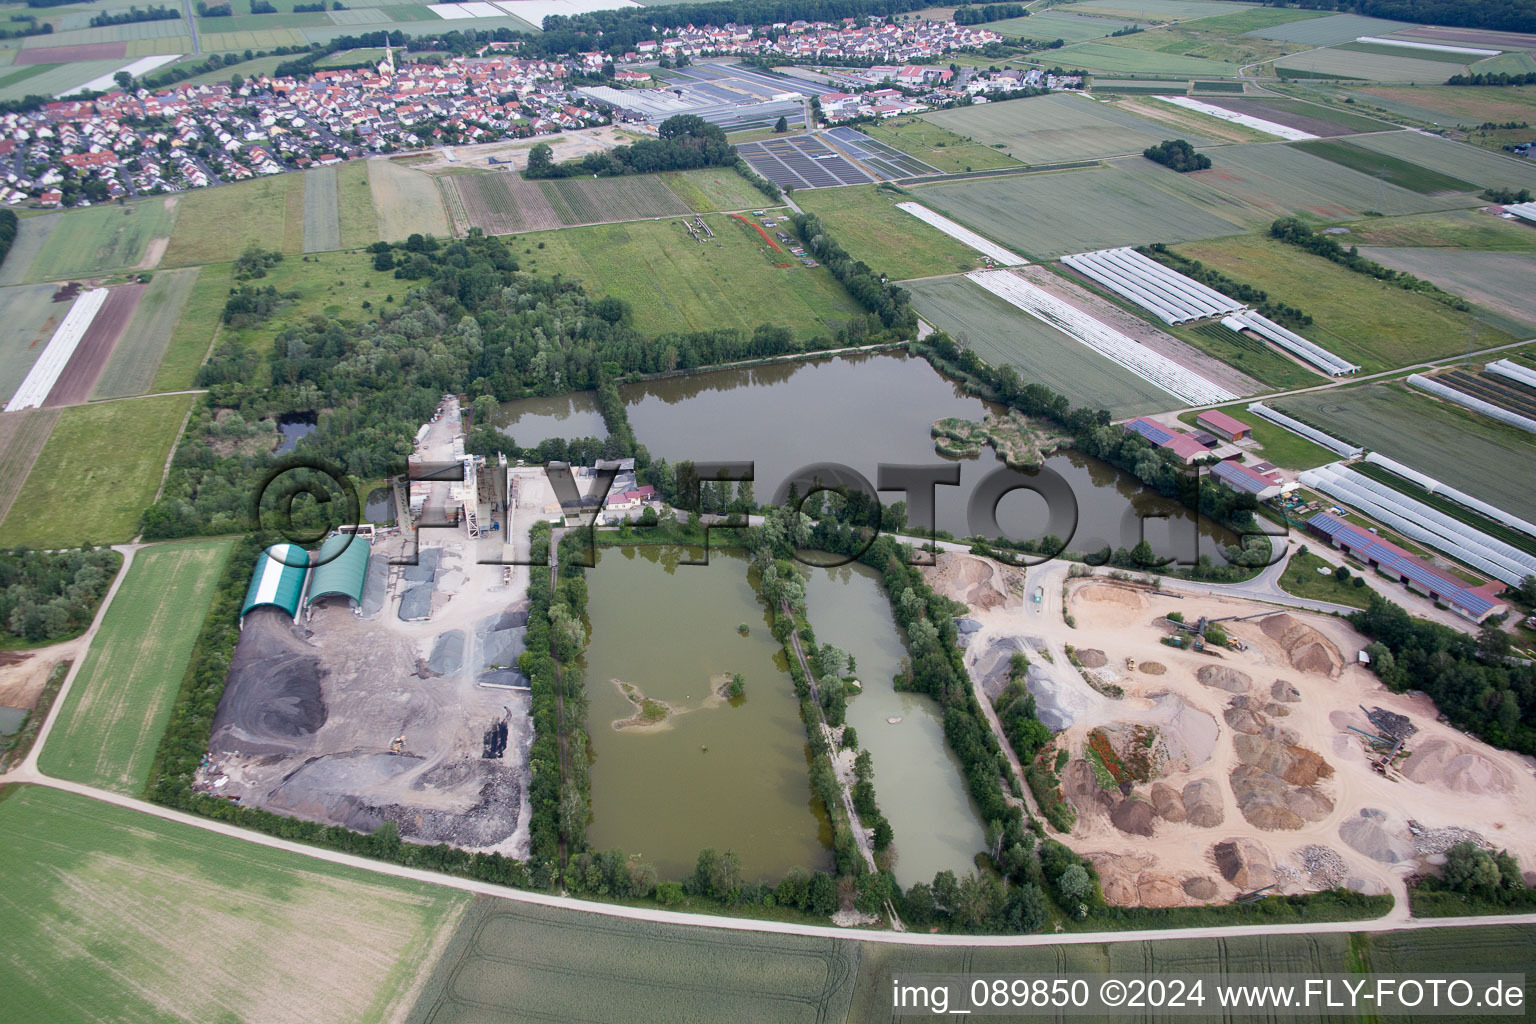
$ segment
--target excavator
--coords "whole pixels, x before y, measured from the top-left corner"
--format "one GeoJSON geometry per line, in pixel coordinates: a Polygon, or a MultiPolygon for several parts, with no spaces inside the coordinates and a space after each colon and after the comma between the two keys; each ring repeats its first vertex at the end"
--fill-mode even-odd
{"type": "Polygon", "coordinates": [[[404,748],[406,737],[402,734],[394,739],[390,744],[389,753],[394,754],[405,754],[404,748]]]}

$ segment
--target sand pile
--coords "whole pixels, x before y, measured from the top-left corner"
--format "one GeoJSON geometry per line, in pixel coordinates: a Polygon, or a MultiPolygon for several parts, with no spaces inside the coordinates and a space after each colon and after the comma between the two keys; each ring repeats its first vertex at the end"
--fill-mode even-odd
{"type": "Polygon", "coordinates": [[[926,581],[940,592],[973,608],[983,610],[1007,606],[1013,597],[999,567],[981,558],[955,553],[943,553],[938,556],[935,565],[924,570],[926,581]]]}
{"type": "Polygon", "coordinates": [[[1208,665],[1199,669],[1196,674],[1197,680],[1205,686],[1222,689],[1235,694],[1247,693],[1252,685],[1251,677],[1238,670],[1218,665],[1208,665]]]}
{"type": "Polygon", "coordinates": [[[1096,669],[1104,667],[1107,663],[1107,658],[1103,650],[1091,649],[1076,649],[1076,655],[1083,668],[1096,669]]]}
{"type": "Polygon", "coordinates": [[[1158,782],[1153,784],[1150,790],[1149,798],[1158,816],[1170,822],[1182,822],[1186,820],[1186,811],[1180,791],[1163,782],[1158,782]]]}
{"type": "Polygon", "coordinates": [[[1078,589],[1073,596],[1074,602],[1099,605],[1107,608],[1118,608],[1137,612],[1146,606],[1146,600],[1140,591],[1106,582],[1088,584],[1078,589]]]}
{"type": "Polygon", "coordinates": [[[1215,844],[1211,850],[1217,867],[1224,879],[1243,890],[1252,890],[1273,884],[1277,881],[1269,853],[1265,847],[1256,840],[1244,837],[1231,839],[1215,844]]]}
{"type": "Polygon", "coordinates": [[[1139,663],[1139,670],[1145,674],[1157,676],[1165,674],[1167,668],[1161,663],[1153,661],[1139,663]]]}
{"type": "Polygon", "coordinates": [[[1255,735],[1259,733],[1266,722],[1262,715],[1248,708],[1230,705],[1223,711],[1223,719],[1235,732],[1250,735],[1255,735]]]}
{"type": "Polygon", "coordinates": [[[1137,880],[1137,890],[1140,904],[1145,907],[1170,907],[1182,905],[1185,901],[1185,894],[1178,880],[1168,875],[1144,870],[1137,880]]]}
{"type": "Polygon", "coordinates": [[[1085,759],[1074,759],[1067,764],[1061,775],[1061,785],[1064,798],[1073,804],[1080,816],[1086,816],[1094,812],[1108,812],[1114,804],[1114,798],[1100,787],[1092,767],[1085,759]]]}
{"type": "Polygon", "coordinates": [[[1124,833],[1150,837],[1154,832],[1155,815],[1153,805],[1143,799],[1130,798],[1119,801],[1110,811],[1110,818],[1115,827],[1124,833]]]}
{"type": "Polygon", "coordinates": [[[1468,747],[1449,739],[1430,739],[1416,746],[1401,768],[1404,774],[1413,781],[1442,787],[1452,792],[1478,795],[1508,793],[1514,786],[1507,771],[1468,747]]]}
{"type": "Polygon", "coordinates": [[[1343,666],[1343,658],[1337,648],[1320,632],[1284,612],[1260,620],[1260,626],[1265,635],[1279,644],[1287,653],[1293,667],[1306,672],[1335,676],[1343,666]]]}
{"type": "Polygon", "coordinates": [[[1131,855],[1119,855],[1101,852],[1086,854],[1098,874],[1106,902],[1114,906],[1172,907],[1184,904],[1186,891],[1177,879],[1170,875],[1154,870],[1150,859],[1131,855]]]}
{"type": "Polygon", "coordinates": [[[1219,887],[1214,880],[1206,876],[1193,876],[1182,880],[1181,887],[1184,892],[1195,899],[1204,900],[1214,899],[1219,893],[1219,887]]]}
{"type": "Polygon", "coordinates": [[[1217,827],[1224,823],[1224,809],[1220,789],[1214,780],[1200,779],[1191,781],[1184,787],[1181,796],[1187,820],[1191,824],[1202,827],[1217,827]]]}
{"type": "Polygon", "coordinates": [[[1290,703],[1300,702],[1301,698],[1300,692],[1292,685],[1284,680],[1276,679],[1271,688],[1271,695],[1274,700],[1290,703]]]}
{"type": "Polygon", "coordinates": [[[1140,717],[1141,724],[1156,727],[1166,755],[1162,760],[1163,769],[1171,772],[1196,768],[1209,760],[1215,747],[1219,731],[1216,721],[1211,715],[1186,703],[1177,694],[1165,693],[1152,698],[1154,706],[1140,717]]]}
{"type": "Polygon", "coordinates": [[[1414,848],[1405,824],[1395,817],[1375,808],[1362,808],[1358,815],[1344,820],[1339,827],[1340,838],[1353,849],[1379,862],[1391,864],[1411,859],[1414,855],[1414,848]]]}
{"type": "Polygon", "coordinates": [[[1314,788],[1317,781],[1333,774],[1333,768],[1315,752],[1296,744],[1297,734],[1292,730],[1266,724],[1257,735],[1237,734],[1232,745],[1240,763],[1231,776],[1231,783],[1240,811],[1246,820],[1262,829],[1299,829],[1305,822],[1321,820],[1334,810],[1332,801],[1314,788]]]}

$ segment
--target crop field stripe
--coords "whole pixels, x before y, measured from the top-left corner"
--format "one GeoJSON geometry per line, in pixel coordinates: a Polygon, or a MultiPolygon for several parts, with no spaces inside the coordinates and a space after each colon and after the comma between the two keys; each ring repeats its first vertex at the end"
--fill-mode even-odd
{"type": "Polygon", "coordinates": [[[1391,155],[1356,146],[1351,143],[1334,139],[1296,143],[1294,147],[1356,171],[1380,178],[1398,186],[1427,195],[1477,191],[1475,184],[1419,166],[1391,155]]]}
{"type": "Polygon", "coordinates": [[[132,319],[117,344],[97,383],[91,399],[114,398],[142,394],[148,391],[159,370],[177,324],[199,274],[199,267],[158,272],[140,298],[132,319]]]}
{"type": "Polygon", "coordinates": [[[75,406],[64,409],[39,459],[55,471],[29,474],[20,493],[0,527],[0,546],[59,547],[91,543],[123,543],[137,534],[141,513],[152,501],[164,471],[166,460],[195,395],[166,395],[75,406]]]}
{"type": "Polygon", "coordinates": [[[7,412],[42,406],[53,391],[55,385],[69,365],[92,322],[108,299],[108,289],[96,288],[80,294],[73,302],[29,372],[5,406],[7,412]]]}
{"type": "Polygon", "coordinates": [[[1350,141],[1362,148],[1414,164],[1430,172],[1472,181],[1481,186],[1536,189],[1536,161],[1512,157],[1479,149],[1465,144],[1410,131],[1366,135],[1350,141]]]}
{"type": "Polygon", "coordinates": [[[61,413],[60,409],[32,409],[13,413],[0,413],[0,524],[4,521],[55,425],[61,413]]]}
{"type": "Polygon", "coordinates": [[[442,237],[453,233],[436,179],[387,160],[375,158],[367,161],[369,183],[381,239],[388,242],[402,242],[412,233],[430,234],[442,237]]]}
{"type": "Polygon", "coordinates": [[[182,195],[175,229],[163,261],[165,266],[185,266],[226,261],[249,246],[297,252],[301,241],[302,194],[296,211],[290,211],[290,190],[303,184],[295,175],[270,175],[232,184],[193,190],[182,195]]]}
{"type": "Polygon", "coordinates": [[[177,202],[176,197],[155,196],[126,205],[99,205],[62,214],[27,271],[27,279],[35,281],[61,281],[99,276],[136,267],[143,259],[151,240],[171,235],[172,223],[171,207],[177,202]]]}
{"type": "Polygon", "coordinates": [[[53,386],[45,402],[48,406],[70,406],[87,401],[116,345],[137,307],[146,285],[136,283],[111,286],[99,312],[90,323],[73,355],[53,386]]]}
{"type": "Polygon", "coordinates": [[[379,240],[378,223],[367,178],[366,161],[353,160],[336,168],[338,221],[341,247],[348,248],[363,247],[379,240]]]}
{"type": "Polygon", "coordinates": [[[818,216],[854,259],[861,260],[897,280],[931,276],[975,269],[977,261],[974,251],[934,229],[916,221],[891,202],[900,195],[879,191],[873,186],[852,186],[844,188],[814,190],[796,199],[805,210],[818,216]]]}
{"type": "Polygon", "coordinates": [[[194,267],[195,279],[181,316],[177,320],[149,391],[159,393],[185,390],[194,387],[196,374],[210,350],[230,284],[230,264],[194,267]]]}
{"type": "Polygon", "coordinates": [[[151,762],[185,672],[198,627],[206,615],[219,574],[233,542],[228,538],[148,546],[137,551],[125,578],[106,613],[38,762],[41,770],[52,775],[136,796],[146,783],[151,762]]]}
{"type": "Polygon", "coordinates": [[[308,253],[334,250],[341,248],[341,229],[338,202],[338,188],[337,169],[333,166],[324,166],[304,172],[303,213],[303,252],[308,253]]]}
{"type": "Polygon", "coordinates": [[[1330,48],[1307,51],[1276,59],[1272,66],[1282,75],[1292,69],[1328,77],[1352,78],[1386,82],[1442,82],[1455,71],[1455,66],[1407,55],[1412,51],[1404,51],[1404,56],[1354,52],[1330,48]]]}
{"type": "Polygon", "coordinates": [[[324,862],[47,787],[17,787],[0,804],[0,861],[6,865],[6,898],[0,902],[0,928],[8,938],[0,957],[0,978],[12,1019],[67,1024],[112,1020],[124,1024],[164,1024],[169,1021],[303,1020],[373,1024],[399,1020],[459,921],[470,897],[444,887],[324,862]]]}
{"type": "Polygon", "coordinates": [[[0,289],[0,407],[7,403],[46,347],[54,330],[69,308],[70,303],[51,301],[56,289],[52,284],[36,284],[0,289]]]}
{"type": "Polygon", "coordinates": [[[15,286],[30,280],[29,268],[44,248],[50,235],[64,215],[60,213],[51,213],[40,216],[20,218],[18,231],[10,249],[0,267],[0,286],[15,286]]]}

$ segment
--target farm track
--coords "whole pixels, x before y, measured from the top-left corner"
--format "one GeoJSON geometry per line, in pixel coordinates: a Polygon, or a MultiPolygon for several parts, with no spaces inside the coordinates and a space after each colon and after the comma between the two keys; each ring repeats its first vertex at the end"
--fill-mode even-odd
{"type": "Polygon", "coordinates": [[[25,481],[61,414],[59,409],[31,409],[22,411],[0,414],[0,523],[4,520],[21,491],[25,481]]]}

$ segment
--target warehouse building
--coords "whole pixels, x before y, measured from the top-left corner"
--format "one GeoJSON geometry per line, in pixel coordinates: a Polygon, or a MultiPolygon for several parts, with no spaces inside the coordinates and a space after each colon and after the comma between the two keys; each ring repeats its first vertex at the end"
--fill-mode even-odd
{"type": "Polygon", "coordinates": [[[312,609],[318,601],[328,598],[350,599],[354,609],[360,607],[371,547],[371,543],[365,538],[348,534],[338,534],[327,539],[314,558],[315,566],[311,573],[305,607],[312,609]]]}
{"type": "Polygon", "coordinates": [[[291,617],[295,617],[299,610],[309,573],[309,552],[294,544],[278,544],[266,548],[258,559],[240,614],[242,625],[245,616],[255,608],[266,606],[281,608],[291,617]]]}
{"type": "Polygon", "coordinates": [[[1265,475],[1236,461],[1224,461],[1216,464],[1211,471],[1212,475],[1237,492],[1253,494],[1258,500],[1266,500],[1279,494],[1281,490],[1281,485],[1277,478],[1265,475]]]}
{"type": "Polygon", "coordinates": [[[1192,464],[1198,460],[1212,456],[1212,452],[1192,436],[1182,432],[1169,430],[1156,422],[1144,417],[1140,417],[1125,424],[1125,429],[1136,433],[1152,444],[1170,451],[1186,465],[1192,464]]]}
{"type": "Polygon", "coordinates": [[[1411,555],[1403,549],[1328,512],[1320,512],[1307,521],[1307,527],[1346,554],[1436,601],[1444,603],[1461,615],[1477,623],[1508,610],[1508,606],[1494,596],[1503,588],[1498,582],[1472,587],[1445,572],[1411,555]]]}
{"type": "Polygon", "coordinates": [[[1225,440],[1236,442],[1250,439],[1251,429],[1248,425],[1226,413],[1216,410],[1210,410],[1198,414],[1195,422],[1225,440]]]}

